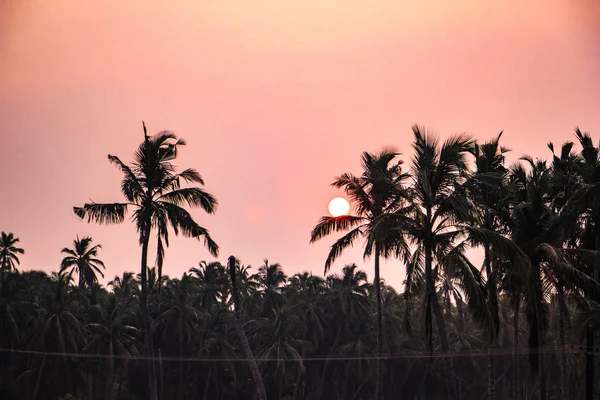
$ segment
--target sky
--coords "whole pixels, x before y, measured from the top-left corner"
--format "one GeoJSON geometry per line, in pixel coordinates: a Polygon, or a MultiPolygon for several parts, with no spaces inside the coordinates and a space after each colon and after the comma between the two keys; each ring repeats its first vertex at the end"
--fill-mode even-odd
{"type": "MultiPolygon", "coordinates": [[[[27,253],[21,257],[21,269],[58,270],[62,250],[77,236],[89,236],[103,246],[98,255],[107,265],[105,282],[126,270],[139,271],[140,250],[135,229],[129,221],[119,226],[88,225],[73,214],[72,207],[88,202],[120,202],[120,172],[106,161],[109,153],[129,162],[142,137],[141,120],[145,121],[151,133],[169,129],[187,141],[177,165],[198,169],[220,204],[215,216],[194,211],[194,218],[209,230],[221,248],[220,261],[232,254],[256,268],[266,259],[281,263],[287,275],[306,270],[322,275],[324,261],[335,236],[310,246],[310,230],[326,211],[330,198],[343,194],[329,185],[342,172],[360,173],[360,153],[393,145],[408,158],[411,154],[412,126],[415,122],[437,131],[441,137],[465,131],[484,141],[504,130],[503,141],[514,160],[524,153],[540,157],[549,156],[545,143],[572,140],[575,126],[600,138],[600,3],[594,0],[425,0],[309,0],[297,1],[263,0],[160,1],[152,0],[0,0],[0,229],[17,235],[27,253]]],[[[202,260],[213,260],[200,241],[181,237],[173,239],[165,260],[164,273],[177,277],[202,260]]],[[[385,263],[381,273],[388,283],[400,288],[405,270],[398,260],[385,263]]],[[[363,261],[358,246],[338,260],[331,271],[339,272],[344,264],[355,261],[372,276],[372,261],[363,261]]]]}

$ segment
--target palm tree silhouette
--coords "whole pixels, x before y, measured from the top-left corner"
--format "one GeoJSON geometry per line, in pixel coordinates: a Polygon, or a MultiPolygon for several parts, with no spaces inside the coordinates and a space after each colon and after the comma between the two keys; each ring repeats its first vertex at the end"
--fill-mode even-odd
{"type": "Polygon", "coordinates": [[[13,233],[7,233],[3,231],[0,236],[0,294],[2,292],[5,271],[9,271],[15,269],[15,265],[19,265],[20,261],[17,254],[24,254],[24,250],[15,246],[15,244],[19,242],[19,238],[14,237],[13,233]]]}
{"type": "Polygon", "coordinates": [[[86,287],[91,288],[93,284],[98,282],[96,274],[104,275],[101,269],[105,269],[104,263],[100,260],[96,258],[97,252],[101,247],[99,244],[91,247],[92,237],[85,237],[80,240],[78,236],[73,243],[73,249],[63,248],[60,252],[68,255],[62,259],[60,273],[65,273],[68,269],[70,273],[77,272],[79,277],[79,287],[82,288],[86,287]]]}
{"type": "MultiPolygon", "coordinates": [[[[390,255],[392,251],[386,240],[386,232],[382,229],[375,229],[374,221],[382,215],[396,211],[402,206],[405,194],[401,184],[407,175],[402,173],[401,166],[402,162],[392,163],[399,153],[391,149],[384,149],[378,154],[363,153],[361,160],[363,172],[360,176],[355,176],[349,173],[344,173],[333,182],[332,187],[343,188],[353,204],[357,214],[335,217],[324,216],[313,229],[310,242],[312,243],[332,233],[351,230],[333,244],[325,263],[325,274],[334,261],[346,248],[350,247],[360,238],[366,238],[364,254],[365,258],[374,255],[374,282],[377,306],[377,351],[380,356],[383,351],[381,298],[380,283],[380,258],[390,255]]],[[[377,378],[375,400],[379,400],[383,390],[382,363],[378,359],[376,372],[377,378]]],[[[397,243],[392,249],[396,250],[403,247],[397,243]]]]}
{"type": "MultiPolygon", "coordinates": [[[[218,254],[218,247],[211,237],[208,231],[197,223],[182,206],[199,207],[208,213],[216,212],[217,201],[211,194],[197,187],[181,187],[182,182],[204,185],[204,181],[195,169],[186,169],[178,173],[172,162],[177,157],[179,148],[186,143],[168,131],[162,131],[152,137],[148,136],[145,124],[143,124],[144,139],[135,153],[133,162],[130,167],[113,155],[108,156],[109,161],[117,166],[125,174],[121,183],[121,190],[127,202],[117,203],[88,203],[81,207],[74,207],[75,214],[89,223],[110,224],[122,223],[129,208],[134,207],[132,218],[136,225],[142,250],[140,275],[141,279],[141,287],[140,304],[145,333],[146,351],[153,352],[151,323],[148,308],[148,295],[147,278],[149,241],[152,233],[156,231],[157,243],[157,252],[156,263],[158,271],[158,282],[161,283],[164,246],[169,246],[169,225],[176,235],[181,232],[186,237],[202,238],[210,253],[215,256],[218,254]]],[[[152,367],[150,373],[150,400],[156,400],[157,396],[155,371],[152,367]]]]}

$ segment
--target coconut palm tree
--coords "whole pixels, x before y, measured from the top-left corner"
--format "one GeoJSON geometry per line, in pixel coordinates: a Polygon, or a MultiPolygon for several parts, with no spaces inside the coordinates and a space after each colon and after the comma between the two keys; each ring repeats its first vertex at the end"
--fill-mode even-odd
{"type": "Polygon", "coordinates": [[[235,329],[237,334],[237,338],[244,358],[248,364],[255,386],[256,397],[260,400],[267,400],[266,392],[263,379],[261,375],[255,358],[250,347],[246,333],[245,333],[242,321],[242,304],[239,293],[238,284],[237,271],[239,267],[239,263],[234,256],[229,256],[227,265],[230,281],[230,289],[234,307],[233,320],[235,329]]]}
{"type": "Polygon", "coordinates": [[[562,304],[558,310],[566,308],[564,292],[573,289],[585,292],[589,297],[599,295],[598,285],[594,280],[574,266],[581,260],[594,262],[596,255],[579,249],[570,249],[564,246],[577,228],[578,219],[574,214],[575,209],[567,206],[557,209],[553,204],[551,185],[553,181],[552,170],[548,168],[545,161],[534,161],[531,157],[525,156],[521,159],[527,163],[529,170],[518,164],[511,169],[511,179],[515,187],[515,202],[512,213],[511,234],[513,240],[528,258],[529,265],[528,274],[522,295],[525,301],[525,308],[529,329],[529,346],[533,351],[530,355],[530,364],[533,372],[540,383],[540,397],[546,399],[545,366],[543,361],[544,353],[536,350],[544,346],[548,322],[548,299],[553,289],[557,291],[559,300],[562,304]]]}
{"type": "Polygon", "coordinates": [[[73,372],[75,368],[74,361],[69,355],[77,354],[85,347],[86,341],[84,326],[74,313],[70,311],[67,296],[70,282],[72,278],[71,274],[59,274],[53,273],[52,292],[45,301],[34,322],[36,328],[32,340],[35,350],[39,351],[41,356],[37,361],[35,384],[33,386],[33,392],[32,399],[38,399],[37,394],[42,386],[49,393],[59,390],[59,386],[68,383],[63,381],[78,379],[73,372]],[[58,353],[61,357],[47,357],[53,353],[58,353]]]}
{"type": "Polygon", "coordinates": [[[185,387],[183,381],[185,374],[184,351],[194,339],[198,333],[199,322],[201,318],[201,312],[195,305],[197,297],[197,287],[192,277],[185,272],[181,279],[175,279],[171,281],[165,287],[159,307],[159,314],[155,321],[155,330],[163,335],[161,337],[163,344],[177,343],[177,355],[180,359],[179,375],[177,398],[185,398],[185,387]]]}
{"type": "Polygon", "coordinates": [[[0,235],[0,294],[2,292],[5,271],[9,271],[15,268],[15,265],[19,265],[20,261],[17,255],[20,254],[24,254],[24,250],[15,246],[20,240],[15,237],[13,233],[7,233],[3,231],[0,235]]]}
{"type": "Polygon", "coordinates": [[[283,285],[287,282],[287,277],[283,271],[280,263],[270,264],[266,258],[260,267],[256,276],[256,280],[259,285],[260,292],[256,292],[262,294],[262,315],[266,317],[269,316],[274,315],[279,308],[283,305],[285,298],[283,295],[283,285]]]}
{"type": "MultiPolygon", "coordinates": [[[[499,145],[502,131],[496,138],[482,144],[476,143],[469,149],[475,160],[475,171],[466,183],[471,198],[475,206],[474,210],[475,216],[474,222],[477,227],[493,232],[504,234],[508,233],[505,222],[508,218],[508,181],[507,177],[508,171],[504,165],[505,155],[509,150],[499,145]]],[[[484,256],[483,267],[487,279],[486,283],[490,318],[490,323],[484,332],[489,342],[488,373],[488,400],[495,400],[495,374],[492,354],[492,350],[499,331],[500,325],[498,298],[498,271],[492,267],[498,264],[498,257],[489,241],[485,239],[483,244],[484,256]]]]}
{"type": "MultiPolygon", "coordinates": [[[[443,353],[447,353],[449,349],[448,332],[436,290],[436,281],[444,275],[459,282],[465,292],[468,307],[477,321],[486,326],[492,324],[483,278],[464,254],[469,245],[486,243],[512,261],[518,262],[522,256],[515,245],[508,239],[488,229],[475,226],[474,204],[468,192],[470,174],[468,170],[466,157],[475,142],[467,135],[453,135],[441,144],[435,135],[428,133],[418,126],[413,126],[415,154],[412,163],[412,176],[413,184],[409,190],[411,207],[379,216],[375,225],[376,229],[386,232],[390,248],[395,236],[398,241],[398,248],[404,248],[408,239],[414,247],[412,254],[405,252],[405,261],[407,265],[407,281],[412,289],[417,274],[426,280],[424,284],[426,300],[425,325],[431,352],[433,348],[432,326],[434,318],[443,353]]],[[[450,398],[456,390],[451,381],[447,381],[450,398]]],[[[453,371],[452,358],[447,358],[448,368],[453,371]]]]}
{"type": "MultiPolygon", "coordinates": [[[[119,203],[88,203],[81,207],[74,207],[75,214],[89,223],[111,224],[122,223],[129,208],[134,208],[132,217],[139,235],[139,242],[142,248],[141,265],[141,283],[140,304],[145,333],[146,349],[152,357],[152,332],[147,300],[149,292],[147,286],[148,252],[150,237],[156,232],[157,246],[156,262],[160,283],[162,272],[162,265],[164,257],[164,246],[169,244],[169,225],[176,235],[181,232],[184,236],[202,239],[212,255],[217,255],[218,247],[211,237],[208,231],[197,223],[183,206],[199,207],[208,213],[215,213],[217,201],[211,194],[197,187],[181,187],[184,182],[203,185],[204,181],[195,169],[186,169],[178,173],[172,162],[177,157],[179,148],[186,143],[169,131],[162,131],[152,137],[148,136],[145,124],[143,124],[144,140],[136,151],[132,165],[126,165],[117,156],[108,155],[109,161],[117,166],[124,174],[120,189],[127,201],[119,203]]],[[[156,400],[156,378],[153,369],[150,370],[151,400],[156,400]]]]}
{"type": "Polygon", "coordinates": [[[81,239],[77,236],[73,243],[73,249],[63,248],[60,252],[68,255],[61,261],[60,273],[65,273],[68,269],[70,274],[77,272],[79,277],[79,288],[91,288],[93,284],[98,282],[96,273],[104,277],[102,270],[106,268],[103,262],[96,258],[98,250],[102,247],[99,244],[91,247],[92,237],[85,237],[81,239]]]}
{"type": "MultiPolygon", "coordinates": [[[[591,249],[600,252],[600,144],[595,146],[589,133],[583,132],[577,127],[574,132],[582,149],[575,162],[575,169],[580,180],[578,186],[569,199],[567,206],[574,209],[574,213],[581,215],[584,219],[585,230],[582,234],[582,247],[586,249],[591,249]]],[[[592,275],[597,282],[600,282],[600,258],[594,263],[592,275]]]]}
{"type": "Polygon", "coordinates": [[[138,329],[128,323],[128,320],[136,320],[131,309],[123,308],[116,296],[111,296],[105,306],[95,305],[90,308],[89,312],[91,322],[85,326],[89,334],[89,341],[83,350],[85,353],[102,355],[107,357],[100,358],[97,366],[96,376],[100,379],[98,387],[93,392],[99,392],[102,398],[111,399],[116,387],[116,383],[119,382],[119,387],[123,385],[127,369],[127,358],[139,355],[139,344],[137,340],[138,329]]]}
{"type": "Polygon", "coordinates": [[[227,277],[225,269],[221,263],[217,262],[208,263],[202,260],[199,264],[199,268],[191,268],[190,272],[194,278],[198,280],[200,285],[200,296],[201,310],[204,312],[210,311],[211,307],[224,299],[227,292],[227,277]]]}
{"type": "Polygon", "coordinates": [[[139,288],[132,272],[123,272],[121,277],[117,276],[107,284],[111,286],[119,304],[122,309],[130,309],[134,302],[136,297],[138,296],[139,288]]]}
{"type": "MultiPolygon", "coordinates": [[[[382,230],[375,230],[373,223],[380,215],[396,211],[404,205],[405,194],[402,184],[407,175],[401,171],[401,161],[393,163],[398,153],[392,149],[384,149],[378,154],[362,153],[362,173],[359,177],[349,173],[341,174],[331,185],[337,188],[342,188],[353,203],[356,214],[336,217],[323,216],[311,233],[311,243],[316,241],[335,232],[349,231],[332,245],[325,263],[325,274],[329,270],[332,264],[345,249],[352,246],[359,238],[366,238],[364,253],[365,258],[374,255],[374,283],[376,295],[378,340],[377,351],[380,356],[383,352],[382,321],[380,279],[380,258],[390,256],[392,251],[386,240],[386,233],[382,230]]],[[[377,377],[375,399],[380,400],[383,389],[383,376],[381,359],[377,361],[377,377]]],[[[393,249],[401,248],[397,246],[393,249]]]]}

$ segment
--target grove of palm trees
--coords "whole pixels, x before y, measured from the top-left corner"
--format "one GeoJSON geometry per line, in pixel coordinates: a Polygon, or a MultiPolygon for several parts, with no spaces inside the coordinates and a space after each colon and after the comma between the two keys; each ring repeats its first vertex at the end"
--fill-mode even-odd
{"type": "Polygon", "coordinates": [[[376,154],[366,153],[347,170],[360,170],[359,174],[341,173],[331,184],[343,192],[353,208],[348,216],[315,218],[314,230],[306,233],[306,241],[333,240],[330,251],[313,271],[289,276],[275,259],[253,267],[232,256],[219,254],[218,240],[189,213],[195,207],[209,214],[217,212],[217,198],[204,189],[204,179],[194,168],[181,168],[176,159],[185,142],[167,130],[150,137],[144,124],[144,138],[129,163],[111,154],[107,160],[122,172],[121,195],[114,203],[80,203],[88,194],[72,199],[74,213],[83,223],[114,225],[134,223],[140,240],[130,246],[141,249],[139,270],[122,272],[103,285],[105,269],[102,244],[73,232],[73,244],[65,243],[62,262],[51,274],[26,264],[27,247],[8,226],[0,235],[0,399],[50,400],[217,399],[364,399],[450,400],[467,399],[593,399],[590,384],[599,376],[600,364],[586,346],[591,338],[600,347],[600,190],[600,145],[595,145],[590,135],[577,129],[564,144],[550,144],[533,157],[502,146],[502,133],[487,142],[468,135],[453,135],[444,140],[422,127],[414,126],[412,148],[385,148],[376,154]],[[202,261],[179,277],[163,275],[163,262],[173,236],[181,234],[223,261],[202,261]],[[362,248],[368,269],[346,264],[338,274],[330,271],[345,249],[354,246],[362,248]],[[405,272],[403,287],[388,286],[379,268],[384,260],[405,272]],[[509,152],[518,162],[506,162],[509,152]]]}

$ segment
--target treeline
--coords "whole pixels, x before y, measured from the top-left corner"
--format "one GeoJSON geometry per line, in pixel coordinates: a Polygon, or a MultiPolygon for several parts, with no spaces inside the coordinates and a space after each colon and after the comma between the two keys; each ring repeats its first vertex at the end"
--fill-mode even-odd
{"type": "Polygon", "coordinates": [[[89,203],[73,211],[88,222],[121,223],[131,210],[142,250],[140,274],[126,273],[110,282],[108,291],[97,283],[104,267],[90,238],[76,239],[73,249],[65,248],[60,273],[15,272],[21,250],[14,235],[2,233],[0,301],[0,398],[55,399],[70,396],[81,399],[263,399],[481,399],[579,399],[585,396],[585,332],[600,323],[600,151],[587,133],[575,130],[577,145],[568,141],[557,149],[550,143],[547,161],[524,156],[516,165],[506,165],[501,135],[483,144],[464,134],[443,140],[415,125],[412,160],[406,168],[393,148],[362,156],[361,174],[341,174],[332,184],[345,192],[353,207],[353,215],[321,218],[310,235],[312,241],[341,232],[325,260],[325,273],[344,249],[360,241],[375,267],[372,282],[354,265],[345,266],[341,275],[314,276],[308,273],[287,277],[279,265],[266,262],[256,272],[232,259],[229,265],[203,262],[177,280],[162,275],[162,259],[169,242],[169,231],[203,240],[210,253],[218,255],[218,247],[206,230],[194,221],[184,207],[200,207],[210,214],[216,210],[216,199],[200,187],[184,187],[185,182],[202,186],[204,181],[193,168],[178,172],[172,163],[184,142],[167,132],[145,137],[129,166],[113,155],[108,158],[125,174],[121,186],[125,202],[105,204],[89,203]],[[397,259],[407,270],[402,294],[385,284],[378,271],[381,258],[397,259]],[[148,267],[149,238],[157,237],[155,268],[148,267]],[[481,248],[485,258],[480,266],[471,262],[469,248],[481,248]]]}

